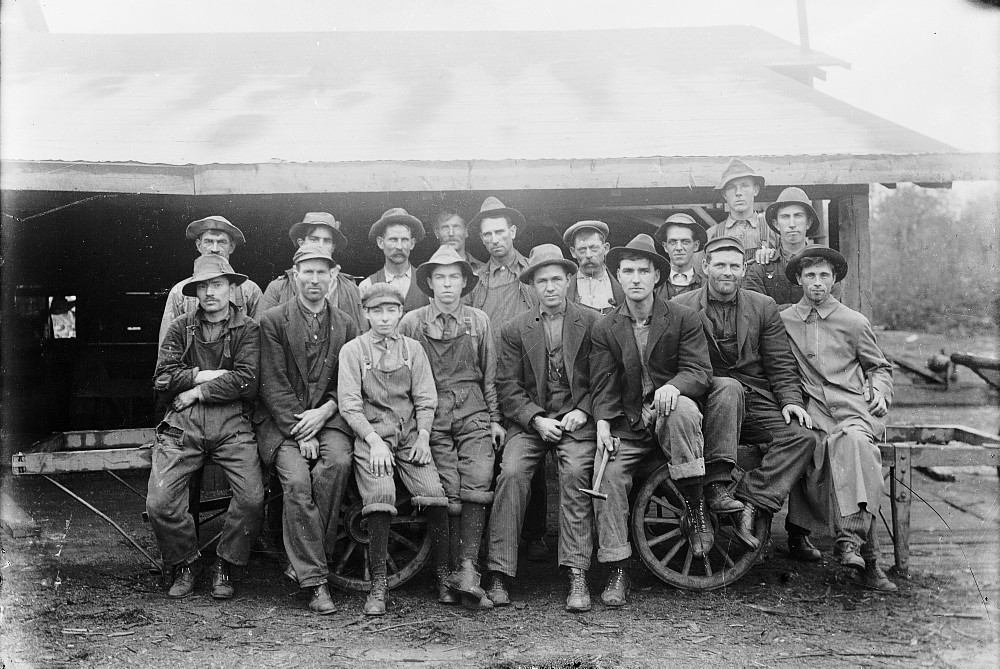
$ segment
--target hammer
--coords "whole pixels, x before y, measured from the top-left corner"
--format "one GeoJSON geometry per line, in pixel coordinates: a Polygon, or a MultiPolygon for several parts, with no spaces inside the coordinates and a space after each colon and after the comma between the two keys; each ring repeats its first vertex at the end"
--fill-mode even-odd
{"type": "MultiPolygon", "coordinates": [[[[609,460],[610,452],[608,449],[604,449],[601,463],[597,474],[594,480],[592,489],[578,489],[592,498],[606,500],[608,495],[599,491],[606,466],[609,460]]],[[[616,449],[620,442],[618,438],[614,438],[615,444],[616,449]]]]}

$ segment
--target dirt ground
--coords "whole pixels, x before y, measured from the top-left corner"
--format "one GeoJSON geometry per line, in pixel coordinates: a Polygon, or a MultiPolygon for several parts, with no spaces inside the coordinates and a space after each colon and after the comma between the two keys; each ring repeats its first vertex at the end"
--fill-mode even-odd
{"type": "MultiPolygon", "coordinates": [[[[41,526],[41,536],[16,540],[3,533],[0,657],[3,667],[364,667],[716,667],[994,667],[1000,665],[1000,517],[1000,486],[995,468],[955,469],[956,481],[939,481],[914,473],[914,499],[910,580],[898,579],[900,594],[886,595],[860,589],[853,575],[830,563],[831,540],[817,539],[826,559],[819,565],[787,560],[782,515],[774,519],[772,544],[764,561],[731,588],[706,594],[673,590],[654,577],[637,558],[632,564],[633,588],[630,605],[616,611],[596,603],[605,573],[596,567],[589,577],[595,604],[592,612],[574,616],[563,611],[565,585],[553,558],[543,563],[521,562],[522,573],[512,587],[513,606],[482,613],[441,606],[432,600],[429,569],[391,594],[388,616],[377,620],[361,617],[362,594],[334,592],[338,610],[325,618],[311,615],[291,584],[281,578],[282,565],[257,557],[236,576],[237,598],[220,604],[207,595],[205,579],[194,597],[178,602],[168,599],[146,561],[108,525],[41,478],[4,478],[3,486],[41,526]]],[[[142,500],[104,474],[62,476],[61,481],[107,512],[155,555],[155,543],[141,518],[142,500]]],[[[958,423],[996,433],[1000,418],[998,407],[901,408],[891,415],[892,424],[958,423]]],[[[882,527],[883,565],[892,565],[892,545],[882,527]]],[[[124,478],[135,488],[144,489],[142,473],[124,478]]],[[[556,498],[552,498],[549,527],[555,527],[556,498]]]]}

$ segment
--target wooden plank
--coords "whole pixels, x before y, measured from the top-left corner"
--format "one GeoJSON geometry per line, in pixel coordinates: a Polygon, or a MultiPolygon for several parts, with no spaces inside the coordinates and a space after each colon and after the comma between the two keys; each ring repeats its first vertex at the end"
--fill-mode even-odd
{"type": "Polygon", "coordinates": [[[152,443],[155,438],[155,428],[134,428],[130,429],[67,432],[65,450],[87,450],[106,449],[126,447],[135,447],[152,443]]]}
{"type": "Polygon", "coordinates": [[[3,161],[3,169],[0,173],[0,188],[7,190],[41,190],[83,192],[116,192],[162,194],[194,194],[194,183],[192,168],[184,166],[132,163],[96,163],[49,161],[3,161]]]}
{"type": "Polygon", "coordinates": [[[908,576],[909,543],[910,529],[910,519],[912,496],[911,490],[912,476],[909,447],[905,445],[896,445],[893,449],[893,459],[890,468],[890,489],[895,565],[896,572],[904,576],[908,576]]]}
{"type": "Polygon", "coordinates": [[[143,447],[85,451],[69,451],[49,453],[19,453],[14,455],[12,461],[12,471],[14,475],[58,474],[66,473],[135,470],[149,469],[151,465],[151,448],[147,446],[143,447]]]}
{"type": "Polygon", "coordinates": [[[836,227],[837,237],[833,236],[833,226],[831,225],[831,245],[842,253],[848,261],[849,269],[848,274],[842,283],[842,301],[848,306],[871,318],[872,312],[871,293],[872,289],[870,236],[869,231],[869,204],[868,193],[839,196],[831,201],[830,210],[836,209],[836,227]]]}
{"type": "Polygon", "coordinates": [[[887,426],[883,441],[890,442],[897,441],[904,442],[909,441],[921,443],[932,443],[945,444],[955,441],[976,445],[986,445],[995,446],[1000,445],[1000,436],[976,429],[960,425],[918,425],[914,426],[887,426]]]}
{"type": "Polygon", "coordinates": [[[40,535],[40,527],[27,512],[22,509],[7,492],[0,492],[0,525],[12,538],[21,538],[40,535]]]}

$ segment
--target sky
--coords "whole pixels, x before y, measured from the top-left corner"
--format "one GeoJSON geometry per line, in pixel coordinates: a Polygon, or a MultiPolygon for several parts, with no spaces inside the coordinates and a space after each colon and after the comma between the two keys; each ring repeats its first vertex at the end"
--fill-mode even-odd
{"type": "MultiPolygon", "coordinates": [[[[740,24],[754,25],[791,42],[799,43],[798,0],[701,0],[697,3],[665,0],[495,0],[382,0],[376,3],[321,0],[115,0],[29,0],[39,6],[49,31],[75,33],[296,32],[375,30],[560,30],[727,25],[740,24]]],[[[811,47],[850,63],[850,68],[827,68],[827,80],[817,82],[818,90],[963,150],[1000,152],[1000,11],[970,0],[800,0],[805,7],[811,47]]],[[[4,1],[2,22],[6,30],[15,30],[24,20],[23,0],[4,1]]]]}

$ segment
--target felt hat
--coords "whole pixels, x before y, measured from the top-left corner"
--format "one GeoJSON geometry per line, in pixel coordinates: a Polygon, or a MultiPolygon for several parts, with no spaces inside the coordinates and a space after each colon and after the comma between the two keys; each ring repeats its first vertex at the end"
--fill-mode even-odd
{"type": "Polygon", "coordinates": [[[572,248],[573,246],[575,237],[580,231],[587,230],[599,232],[606,240],[609,233],[609,228],[607,224],[603,222],[594,220],[585,220],[574,223],[563,233],[563,241],[567,247],[572,248]]]}
{"type": "Polygon", "coordinates": [[[366,309],[374,307],[386,303],[398,304],[401,308],[404,303],[404,299],[398,288],[387,283],[381,282],[372,284],[365,289],[361,295],[361,299],[362,307],[366,309]]]}
{"type": "Polygon", "coordinates": [[[338,264],[330,252],[320,245],[316,244],[305,243],[297,249],[293,257],[292,264],[296,265],[300,262],[313,259],[319,259],[327,261],[332,268],[338,264]]]}
{"type": "Polygon", "coordinates": [[[372,226],[369,232],[369,238],[372,242],[376,241],[378,237],[383,236],[385,229],[388,225],[404,225],[410,228],[415,243],[418,242],[425,236],[425,231],[423,225],[419,219],[408,213],[405,209],[396,207],[385,211],[380,218],[372,226]]]}
{"type": "Polygon", "coordinates": [[[820,231],[820,220],[807,195],[800,187],[790,187],[783,190],[779,195],[776,201],[768,206],[765,211],[765,219],[769,227],[780,235],[780,231],[776,224],[776,219],[780,209],[791,204],[796,204],[804,207],[810,219],[810,224],[805,237],[812,237],[820,231]]]}
{"type": "Polygon", "coordinates": [[[309,212],[304,215],[303,220],[292,225],[287,234],[295,245],[298,239],[304,239],[309,229],[315,226],[325,226],[331,230],[335,248],[339,251],[346,247],[349,243],[349,241],[340,229],[342,224],[332,214],[325,212],[309,212]]]}
{"type": "Polygon", "coordinates": [[[518,210],[507,207],[496,197],[488,196],[484,201],[479,212],[469,222],[468,226],[470,229],[474,226],[478,225],[484,218],[506,218],[510,224],[516,226],[521,225],[525,225],[525,218],[518,210]]]}
{"type": "Polygon", "coordinates": [[[636,236],[625,246],[612,248],[607,254],[606,264],[616,272],[623,256],[636,254],[650,259],[656,269],[660,270],[660,280],[656,285],[660,284],[668,278],[670,267],[669,260],[658,253],[653,238],[644,233],[636,236]]]}
{"type": "Polygon", "coordinates": [[[528,259],[528,266],[520,273],[519,278],[522,283],[528,284],[532,282],[535,273],[541,268],[550,265],[557,265],[566,270],[567,274],[574,275],[579,270],[575,262],[565,259],[560,248],[554,244],[541,244],[531,249],[528,259]]]}
{"type": "Polygon", "coordinates": [[[754,180],[758,184],[759,188],[763,188],[765,184],[764,178],[756,173],[749,165],[739,158],[733,158],[730,162],[723,174],[719,183],[714,190],[724,190],[727,183],[737,178],[748,177],[754,180]]]}
{"type": "Polygon", "coordinates": [[[693,234],[694,240],[699,243],[699,247],[704,248],[707,242],[707,230],[701,225],[690,215],[683,213],[675,213],[668,217],[658,228],[652,238],[661,243],[665,243],[668,229],[673,226],[682,226],[691,229],[693,234]]]}
{"type": "Polygon", "coordinates": [[[719,250],[729,249],[738,251],[745,256],[746,252],[745,248],[742,242],[735,237],[727,236],[720,236],[712,239],[707,242],[704,249],[706,255],[719,250]]]}
{"type": "Polygon", "coordinates": [[[428,296],[433,298],[433,292],[428,281],[435,267],[455,264],[460,266],[462,272],[466,279],[466,285],[462,292],[463,297],[472,291],[479,281],[479,277],[474,272],[471,265],[450,245],[442,244],[427,262],[421,264],[416,270],[416,279],[418,288],[428,296]]]}
{"type": "Polygon", "coordinates": [[[249,279],[246,275],[235,272],[228,261],[220,255],[199,256],[194,262],[193,276],[182,288],[182,294],[192,297],[197,297],[197,284],[224,276],[232,283],[239,285],[249,279]]]}
{"type": "Polygon", "coordinates": [[[803,260],[807,258],[821,258],[829,261],[833,267],[837,282],[842,281],[848,273],[848,264],[846,258],[837,251],[826,246],[815,244],[810,244],[798,252],[788,261],[785,271],[786,276],[793,285],[797,285],[798,281],[799,268],[803,260]]]}
{"type": "Polygon", "coordinates": [[[212,215],[192,222],[186,227],[186,238],[191,239],[198,239],[205,232],[211,230],[215,230],[227,233],[233,241],[234,245],[245,244],[246,240],[242,232],[225,218],[221,216],[212,215]]]}

